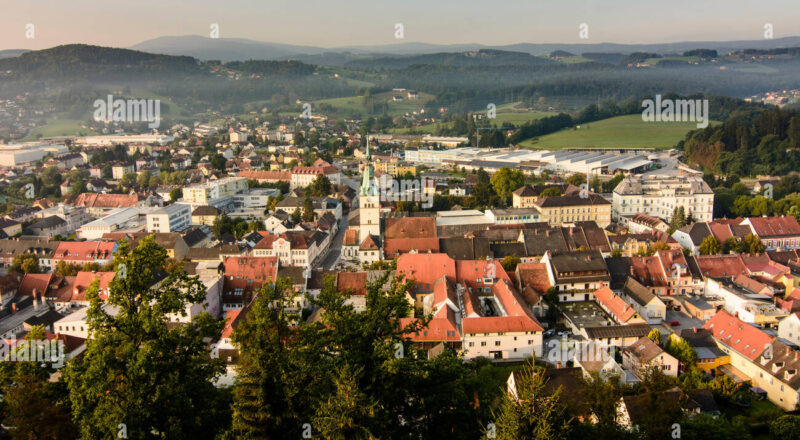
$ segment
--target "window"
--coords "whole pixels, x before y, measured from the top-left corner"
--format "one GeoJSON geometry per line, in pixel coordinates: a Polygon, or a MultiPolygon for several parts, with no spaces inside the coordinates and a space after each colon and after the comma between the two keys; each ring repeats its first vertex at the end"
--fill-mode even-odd
{"type": "Polygon", "coordinates": [[[486,341],[481,341],[481,347],[485,347],[486,345],[486,341]]]}

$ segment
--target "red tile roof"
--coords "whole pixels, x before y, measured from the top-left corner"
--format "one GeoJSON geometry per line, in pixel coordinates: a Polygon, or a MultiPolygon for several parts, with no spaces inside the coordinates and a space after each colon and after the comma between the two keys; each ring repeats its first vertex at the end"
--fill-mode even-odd
{"type": "Polygon", "coordinates": [[[338,292],[350,295],[359,295],[361,296],[366,295],[367,277],[367,272],[339,272],[337,279],[337,290],[338,292]]]}
{"type": "Polygon", "coordinates": [[[761,330],[736,318],[724,310],[720,310],[709,320],[703,326],[703,328],[710,331],[717,340],[751,360],[758,358],[767,346],[772,342],[774,338],[761,330]]]}
{"type": "Polygon", "coordinates": [[[53,281],[55,275],[51,273],[49,274],[38,274],[28,273],[23,276],[17,291],[19,295],[32,296],[34,289],[40,297],[46,294],[50,285],[53,281]]]}
{"type": "Polygon", "coordinates": [[[734,277],[741,274],[748,274],[749,272],[742,259],[739,254],[732,254],[730,255],[703,255],[695,257],[703,276],[708,277],[734,277]]]}
{"type": "Polygon", "coordinates": [[[540,295],[545,293],[552,286],[549,279],[546,263],[521,263],[516,267],[519,274],[521,288],[530,287],[540,295]]]}
{"type": "Polygon", "coordinates": [[[114,251],[116,246],[116,242],[108,242],[104,241],[92,242],[75,242],[61,241],[57,247],[53,256],[53,260],[81,261],[90,262],[97,260],[110,260],[114,251]]]}
{"type": "Polygon", "coordinates": [[[605,286],[604,286],[593,293],[595,299],[621,323],[625,323],[626,322],[636,315],[636,311],[620,297],[613,293],[611,289],[605,286]]]}
{"type": "Polygon", "coordinates": [[[768,237],[779,237],[795,235],[800,235],[800,225],[793,216],[776,216],[772,217],[750,217],[744,220],[749,222],[756,235],[761,238],[768,237]]]}
{"type": "Polygon", "coordinates": [[[116,275],[116,272],[94,272],[80,271],[76,276],[73,285],[73,293],[71,301],[86,301],[86,294],[89,286],[95,279],[99,279],[99,297],[103,300],[108,299],[109,285],[116,275]]]}
{"type": "Polygon", "coordinates": [[[257,170],[246,170],[238,172],[237,177],[242,177],[259,181],[271,182],[284,181],[289,182],[291,179],[291,171],[279,171],[257,170]]]}
{"type": "Polygon", "coordinates": [[[65,199],[74,206],[82,206],[88,208],[112,208],[133,207],[138,205],[144,198],[138,194],[112,194],[90,193],[82,193],[75,197],[65,199]]]}
{"type": "Polygon", "coordinates": [[[410,280],[414,280],[419,283],[432,284],[442,276],[446,276],[452,280],[456,280],[456,268],[455,261],[446,254],[404,254],[399,257],[397,261],[397,273],[403,275],[410,280]]]}

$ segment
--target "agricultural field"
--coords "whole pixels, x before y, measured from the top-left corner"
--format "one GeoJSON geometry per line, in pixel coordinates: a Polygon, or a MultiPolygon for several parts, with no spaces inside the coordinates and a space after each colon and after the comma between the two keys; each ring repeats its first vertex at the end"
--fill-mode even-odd
{"type": "Polygon", "coordinates": [[[696,122],[643,122],[640,114],[611,118],[582,125],[576,129],[569,128],[535,139],[530,139],[522,142],[519,146],[540,149],[597,148],[631,148],[640,147],[645,148],[666,149],[674,147],[680,140],[684,139],[687,132],[698,128],[696,122]]]}

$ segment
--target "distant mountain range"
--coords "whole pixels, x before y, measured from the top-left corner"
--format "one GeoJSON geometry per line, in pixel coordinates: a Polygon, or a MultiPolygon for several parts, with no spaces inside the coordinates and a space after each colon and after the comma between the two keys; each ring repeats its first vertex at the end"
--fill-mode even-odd
{"type": "Polygon", "coordinates": [[[165,36],[145,41],[135,45],[131,49],[153,53],[191,56],[201,60],[240,61],[251,59],[293,59],[316,64],[341,65],[349,61],[376,57],[421,55],[448,52],[460,52],[484,49],[493,49],[516,52],[522,52],[537,56],[547,55],[556,51],[564,51],[576,54],[599,52],[629,54],[635,52],[651,52],[663,54],[676,54],[695,49],[714,49],[721,54],[744,49],[768,49],[800,46],[800,36],[771,39],[731,41],[691,41],[670,43],[644,44],[595,43],[579,44],[523,43],[498,46],[475,44],[461,44],[445,45],[414,42],[366,46],[347,46],[331,48],[262,42],[248,39],[226,38],[213,39],[196,35],[182,36],[165,36]]]}

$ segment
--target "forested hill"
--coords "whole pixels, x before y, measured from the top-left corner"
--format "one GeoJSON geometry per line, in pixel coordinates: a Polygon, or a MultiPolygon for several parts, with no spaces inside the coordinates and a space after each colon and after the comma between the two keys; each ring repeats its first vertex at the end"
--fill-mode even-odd
{"type": "Polygon", "coordinates": [[[408,56],[398,56],[368,59],[352,61],[346,64],[347,67],[363,69],[400,69],[415,65],[435,65],[465,67],[527,66],[538,66],[557,63],[554,61],[522,52],[485,49],[476,51],[460,52],[450,52],[408,56]]]}
{"type": "Polygon", "coordinates": [[[191,57],[153,54],[131,50],[78,44],[53,47],[49,49],[27,52],[17,57],[0,59],[0,71],[11,71],[13,76],[21,76],[43,78],[59,78],[83,76],[100,76],[117,73],[189,73],[198,71],[198,61],[191,57]]]}
{"type": "Polygon", "coordinates": [[[686,161],[692,166],[700,166],[706,170],[729,176],[784,175],[791,171],[800,169],[800,111],[787,109],[747,107],[734,112],[721,124],[690,132],[683,143],[686,161]]]}

